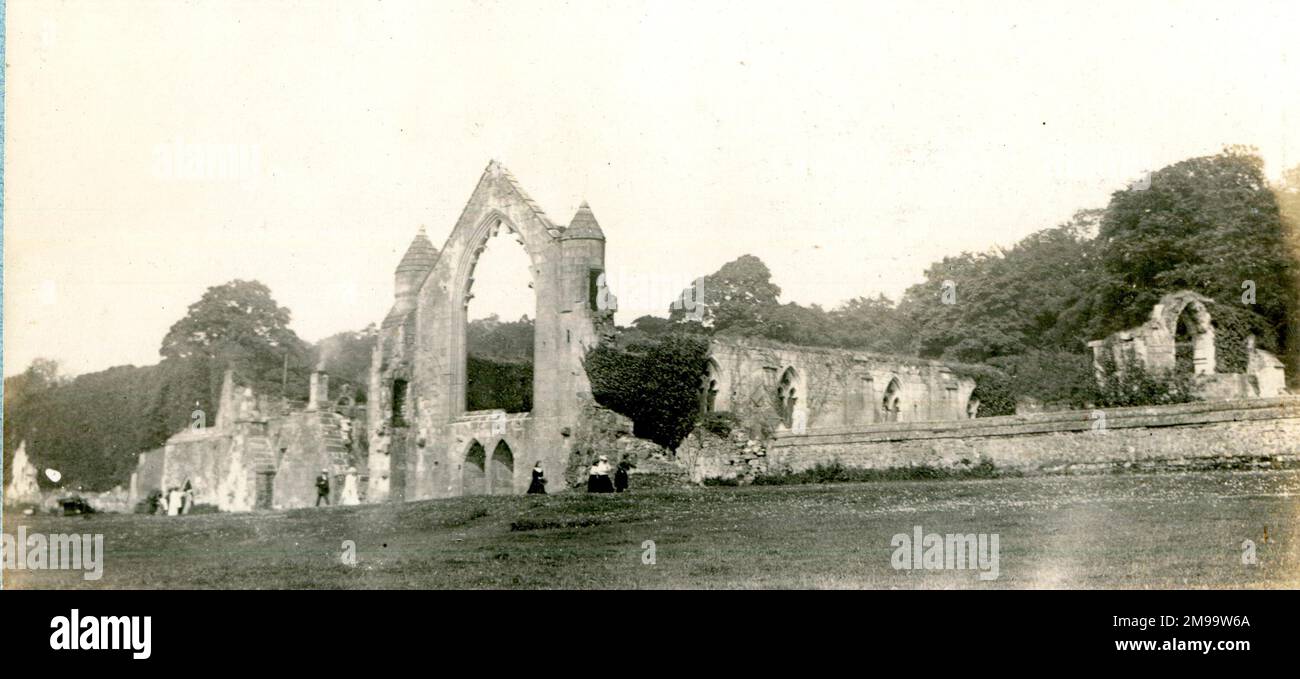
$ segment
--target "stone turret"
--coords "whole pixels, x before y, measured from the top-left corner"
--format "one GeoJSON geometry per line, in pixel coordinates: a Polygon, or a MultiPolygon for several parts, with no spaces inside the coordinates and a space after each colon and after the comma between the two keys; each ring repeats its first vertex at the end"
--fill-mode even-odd
{"type": "MultiPolygon", "coordinates": [[[[602,294],[599,287],[604,271],[605,237],[588,203],[584,201],[560,237],[564,261],[563,270],[577,274],[565,277],[563,298],[567,300],[584,300],[588,311],[592,313],[606,310],[599,307],[597,296],[602,294]]],[[[591,338],[584,338],[584,343],[590,347],[591,338]]],[[[613,299],[605,294],[606,301],[613,299]]]]}
{"type": "Polygon", "coordinates": [[[590,239],[604,241],[605,237],[588,203],[584,200],[562,236],[563,240],[590,239]]]}
{"type": "Polygon", "coordinates": [[[390,316],[401,316],[415,308],[418,291],[424,280],[437,262],[438,252],[428,238],[423,227],[421,227],[397,267],[395,273],[395,303],[390,316]]]}

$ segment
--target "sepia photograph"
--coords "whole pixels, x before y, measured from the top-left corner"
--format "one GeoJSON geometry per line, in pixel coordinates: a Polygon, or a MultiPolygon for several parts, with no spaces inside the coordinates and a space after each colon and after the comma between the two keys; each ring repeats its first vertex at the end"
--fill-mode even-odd
{"type": "Polygon", "coordinates": [[[816,2],[473,0],[7,0],[3,36],[3,600],[32,590],[101,603],[34,621],[52,651],[104,648],[148,659],[148,617],[111,636],[112,591],[351,590],[993,590],[1038,590],[1031,604],[1054,606],[1046,590],[1181,591],[1178,607],[1106,605],[1095,627],[1111,653],[1161,627],[1159,650],[1243,657],[1260,625],[1217,591],[1300,589],[1300,7],[1290,2],[816,2]]]}

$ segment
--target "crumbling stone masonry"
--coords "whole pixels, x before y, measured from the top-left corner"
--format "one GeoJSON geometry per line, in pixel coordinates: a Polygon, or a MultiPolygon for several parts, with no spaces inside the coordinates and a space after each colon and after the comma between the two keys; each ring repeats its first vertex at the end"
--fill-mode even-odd
{"type": "Polygon", "coordinates": [[[36,466],[28,459],[25,439],[19,445],[12,462],[12,473],[9,486],[5,488],[3,501],[6,506],[13,506],[27,504],[40,504],[43,498],[37,478],[38,474],[36,466]]]}
{"type": "Polygon", "coordinates": [[[1287,393],[1284,366],[1276,356],[1254,346],[1254,337],[1247,338],[1245,368],[1237,373],[1223,370],[1222,350],[1208,307],[1212,302],[1209,298],[1191,291],[1181,291],[1164,295],[1153,308],[1147,322],[1139,326],[1115,333],[1104,339],[1088,342],[1094,357],[1094,365],[1100,370],[1108,352],[1113,363],[1121,369],[1129,360],[1138,361],[1148,372],[1159,373],[1185,372],[1193,375],[1198,395],[1209,400],[1276,397],[1287,393]]]}
{"type": "Polygon", "coordinates": [[[590,208],[584,202],[567,227],[554,224],[503,166],[494,161],[488,165],[440,252],[422,232],[416,236],[395,271],[395,301],[382,325],[372,364],[369,395],[369,501],[396,501],[478,494],[511,494],[525,491],[533,462],[540,460],[554,487],[575,448],[574,434],[593,401],[582,359],[599,340],[598,325],[608,322],[611,311],[597,309],[599,275],[604,271],[605,237],[590,208]],[[509,414],[499,410],[466,411],[466,315],[477,261],[489,238],[503,228],[516,237],[528,255],[536,304],[532,412],[509,414]]]}
{"type": "Polygon", "coordinates": [[[316,502],[315,477],[324,470],[331,476],[331,503],[359,503],[363,497],[345,498],[343,488],[361,488],[365,461],[363,449],[352,435],[365,429],[364,411],[353,406],[328,402],[328,376],[319,370],[311,377],[312,389],[306,407],[259,395],[250,388],[237,386],[232,372],[226,371],[214,426],[191,427],[170,437],[163,448],[142,454],[130,484],[130,502],[133,506],[153,491],[192,484],[196,504],[210,504],[223,511],[309,507],[316,502]]]}
{"type": "Polygon", "coordinates": [[[780,431],[810,431],[829,426],[867,425],[876,423],[957,420],[975,416],[970,398],[976,384],[941,362],[838,349],[798,346],[751,338],[717,338],[711,341],[709,366],[701,386],[705,411],[730,411],[748,428],[751,438],[763,438],[780,431]]]}

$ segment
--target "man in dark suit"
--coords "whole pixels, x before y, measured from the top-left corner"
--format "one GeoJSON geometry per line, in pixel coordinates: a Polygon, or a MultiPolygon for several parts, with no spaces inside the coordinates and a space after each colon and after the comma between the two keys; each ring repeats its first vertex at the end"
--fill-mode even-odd
{"type": "Polygon", "coordinates": [[[323,470],[316,480],[316,486],[318,494],[315,506],[319,506],[323,500],[326,505],[330,505],[330,482],[328,470],[323,470]]]}

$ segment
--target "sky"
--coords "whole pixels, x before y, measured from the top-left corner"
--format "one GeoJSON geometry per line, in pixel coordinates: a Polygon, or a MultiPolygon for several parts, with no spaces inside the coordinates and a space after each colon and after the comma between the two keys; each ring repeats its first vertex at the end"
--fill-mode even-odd
{"type": "MultiPolygon", "coordinates": [[[[261,280],[293,315],[292,328],[309,342],[381,320],[392,301],[392,271],[420,225],[440,248],[489,159],[502,161],[555,222],[565,224],[586,199],[607,235],[607,267],[623,325],[646,313],[661,314],[684,283],[748,252],[767,262],[785,301],[832,306],[860,294],[898,296],[942,256],[1003,246],[1095,206],[1145,172],[1234,143],[1258,146],[1271,177],[1300,162],[1300,6],[1285,2],[946,2],[827,3],[707,2],[41,2],[9,0],[7,14],[4,239],[4,375],[20,373],[36,356],[58,359],[69,374],[157,362],[161,337],[209,287],[237,278],[261,280]]],[[[471,315],[533,316],[521,250],[503,238],[482,257],[471,315]]]]}

